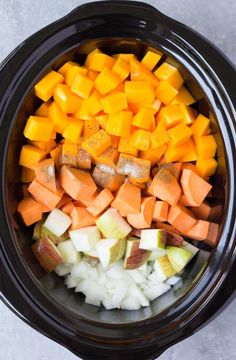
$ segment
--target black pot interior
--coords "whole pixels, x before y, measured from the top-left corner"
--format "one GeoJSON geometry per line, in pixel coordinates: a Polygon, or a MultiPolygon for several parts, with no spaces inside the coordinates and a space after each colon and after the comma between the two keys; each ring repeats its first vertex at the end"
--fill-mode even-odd
{"type": "MultiPolygon", "coordinates": [[[[32,232],[32,228],[27,229],[23,225],[16,213],[17,202],[22,196],[22,187],[19,180],[20,170],[18,163],[20,148],[25,141],[23,135],[23,130],[27,117],[40,105],[40,101],[34,96],[32,88],[39,74],[35,72],[35,79],[33,83],[29,84],[29,90],[27,96],[23,99],[12,127],[7,154],[6,175],[7,181],[6,188],[7,210],[12,225],[14,238],[16,245],[16,252],[32,276],[33,280],[38,284],[42,292],[46,293],[50,297],[52,302],[57,302],[64,308],[71,311],[76,315],[93,321],[117,324],[140,321],[151,317],[162,312],[170,306],[174,306],[176,302],[189,293],[198,280],[206,264],[210,264],[212,258],[215,252],[209,257],[210,247],[202,243],[197,243],[201,249],[199,253],[193,260],[183,274],[184,284],[182,288],[178,290],[172,290],[162,296],[158,299],[152,302],[150,307],[136,311],[108,310],[85,304],[83,295],[75,294],[73,290],[67,290],[63,283],[63,279],[55,274],[45,274],[39,266],[33,256],[30,249],[32,232]]],[[[185,85],[192,93],[197,101],[193,106],[206,116],[210,116],[212,123],[212,128],[218,142],[218,172],[212,180],[214,187],[213,193],[207,200],[212,204],[222,204],[225,208],[225,190],[227,183],[225,155],[224,147],[222,137],[217,122],[214,117],[214,110],[209,103],[203,89],[196,82],[189,71],[182,65],[166,54],[168,61],[179,67],[181,73],[185,80],[185,85]]],[[[109,38],[105,39],[90,40],[65,52],[45,69],[45,74],[50,68],[57,69],[65,62],[72,59],[77,61],[82,64],[87,54],[92,50],[97,47],[109,54],[113,54],[122,52],[127,53],[135,53],[140,59],[150,46],[148,44],[136,39],[109,38]]],[[[38,72],[43,71],[39,67],[38,72]]]]}

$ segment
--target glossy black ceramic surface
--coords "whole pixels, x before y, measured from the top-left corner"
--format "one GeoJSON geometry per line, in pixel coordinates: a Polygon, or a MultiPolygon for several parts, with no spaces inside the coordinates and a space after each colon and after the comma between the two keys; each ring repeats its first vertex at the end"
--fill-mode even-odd
{"type": "Polygon", "coordinates": [[[88,4],[81,6],[65,17],[40,31],[27,40],[9,55],[0,67],[0,158],[1,162],[0,215],[0,289],[2,298],[9,307],[34,328],[63,345],[84,359],[154,359],[168,347],[190,335],[215,315],[230,298],[235,289],[236,256],[235,243],[236,225],[235,221],[236,207],[235,182],[236,168],[236,132],[235,128],[236,108],[235,68],[212,44],[185,26],[165,16],[152,7],[141,2],[117,1],[109,1],[88,4]],[[51,68],[56,69],[68,59],[75,59],[82,62],[86,55],[96,46],[111,54],[119,52],[135,52],[140,58],[148,48],[161,49],[171,62],[178,65],[188,87],[198,101],[195,106],[211,118],[215,135],[218,141],[218,173],[213,180],[215,184],[215,193],[211,201],[221,202],[224,206],[224,213],[221,224],[219,244],[203,269],[202,267],[206,260],[204,246],[198,257],[191,265],[191,270],[186,272],[183,289],[178,292],[170,292],[153,302],[150,308],[132,312],[122,311],[107,311],[85,304],[82,297],[64,289],[61,279],[56,276],[44,274],[32,255],[30,248],[31,231],[24,228],[15,214],[17,200],[20,196],[18,159],[20,147],[24,141],[22,131],[27,117],[39,103],[33,95],[32,88],[36,81],[51,68]]]}

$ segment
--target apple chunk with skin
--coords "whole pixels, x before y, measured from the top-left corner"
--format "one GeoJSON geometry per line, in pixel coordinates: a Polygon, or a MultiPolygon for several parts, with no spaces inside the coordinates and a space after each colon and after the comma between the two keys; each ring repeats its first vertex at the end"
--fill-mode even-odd
{"type": "Polygon", "coordinates": [[[75,264],[79,262],[80,260],[80,253],[76,251],[71,240],[67,240],[58,244],[58,249],[61,254],[65,263],[75,264]]]}
{"type": "Polygon", "coordinates": [[[177,272],[173,267],[167,256],[167,255],[161,257],[156,259],[154,263],[154,269],[160,280],[161,281],[166,281],[167,279],[168,278],[176,274],[177,272]]]}
{"type": "Polygon", "coordinates": [[[46,237],[38,240],[33,244],[32,249],[34,255],[43,269],[47,272],[52,272],[59,265],[63,262],[63,258],[56,246],[54,245],[52,241],[46,237]]]}
{"type": "Polygon", "coordinates": [[[140,247],[142,249],[151,250],[161,250],[165,249],[167,235],[165,230],[153,229],[143,229],[145,230],[141,230],[141,234],[140,247]]]}
{"type": "Polygon", "coordinates": [[[140,239],[135,238],[131,238],[127,240],[127,244],[125,257],[124,264],[125,269],[131,270],[136,269],[140,267],[144,264],[145,264],[148,259],[150,252],[146,250],[140,248],[140,239]]]}
{"type": "Polygon", "coordinates": [[[124,252],[124,248],[123,239],[102,239],[97,243],[96,248],[99,258],[99,259],[101,263],[104,268],[113,263],[119,260],[123,256],[124,252]]]}
{"type": "Polygon", "coordinates": [[[91,226],[89,227],[80,228],[78,229],[69,231],[69,235],[75,249],[78,251],[84,252],[89,251],[93,248],[94,248],[97,243],[101,238],[101,234],[96,226],[91,226]]]}
{"type": "Polygon", "coordinates": [[[183,247],[167,246],[167,255],[170,262],[173,268],[178,272],[179,272],[184,269],[185,266],[189,263],[193,256],[193,253],[185,248],[183,247]]]}
{"type": "Polygon", "coordinates": [[[132,229],[129,225],[124,219],[118,212],[116,209],[111,208],[106,211],[103,215],[98,218],[95,222],[98,228],[106,238],[111,239],[122,239],[126,237],[131,231],[132,229]]]}

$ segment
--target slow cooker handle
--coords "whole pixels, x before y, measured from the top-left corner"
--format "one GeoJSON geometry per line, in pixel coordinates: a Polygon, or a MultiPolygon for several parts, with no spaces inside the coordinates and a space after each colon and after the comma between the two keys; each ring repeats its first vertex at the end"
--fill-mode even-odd
{"type": "Polygon", "coordinates": [[[127,17],[127,13],[133,14],[133,16],[137,15],[143,19],[148,18],[150,21],[150,17],[157,16],[162,19],[167,17],[159,11],[154,7],[144,2],[124,0],[118,1],[113,2],[113,0],[108,0],[106,1],[100,1],[98,7],[96,2],[92,2],[79,6],[66,15],[70,20],[77,21],[90,17],[102,15],[110,15],[111,13],[116,14],[122,15],[123,12],[127,17]]]}

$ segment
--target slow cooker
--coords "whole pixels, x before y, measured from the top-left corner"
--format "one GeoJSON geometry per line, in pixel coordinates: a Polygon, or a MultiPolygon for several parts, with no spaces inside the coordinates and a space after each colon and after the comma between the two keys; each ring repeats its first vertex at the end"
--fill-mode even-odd
{"type": "Polygon", "coordinates": [[[1,175],[0,198],[0,286],[1,298],[10,309],[23,320],[35,329],[64,346],[83,359],[144,359],[155,359],[167,348],[189,336],[216,316],[229,302],[235,293],[236,255],[236,182],[236,105],[235,68],[223,54],[204,38],[189,28],[165,16],[153,7],[141,2],[129,1],[104,1],[87,4],[79,7],[66,16],[33,35],[13,51],[0,66],[0,167],[1,175]],[[110,54],[121,52],[133,52],[140,58],[147,49],[160,49],[170,62],[178,65],[187,86],[197,100],[195,105],[200,112],[210,117],[218,145],[218,170],[214,180],[214,191],[212,200],[223,205],[218,245],[208,258],[205,244],[200,244],[200,252],[185,275],[183,287],[177,291],[172,290],[151,303],[150,307],[136,311],[108,310],[85,304],[83,298],[63,286],[63,280],[53,273],[42,277],[43,271],[36,262],[31,251],[31,231],[20,226],[15,216],[18,200],[20,196],[18,159],[20,148],[24,141],[22,132],[27,117],[38,104],[33,92],[33,85],[50,69],[56,69],[67,60],[74,59],[82,62],[87,54],[95,48],[99,48],[110,54]]]}

